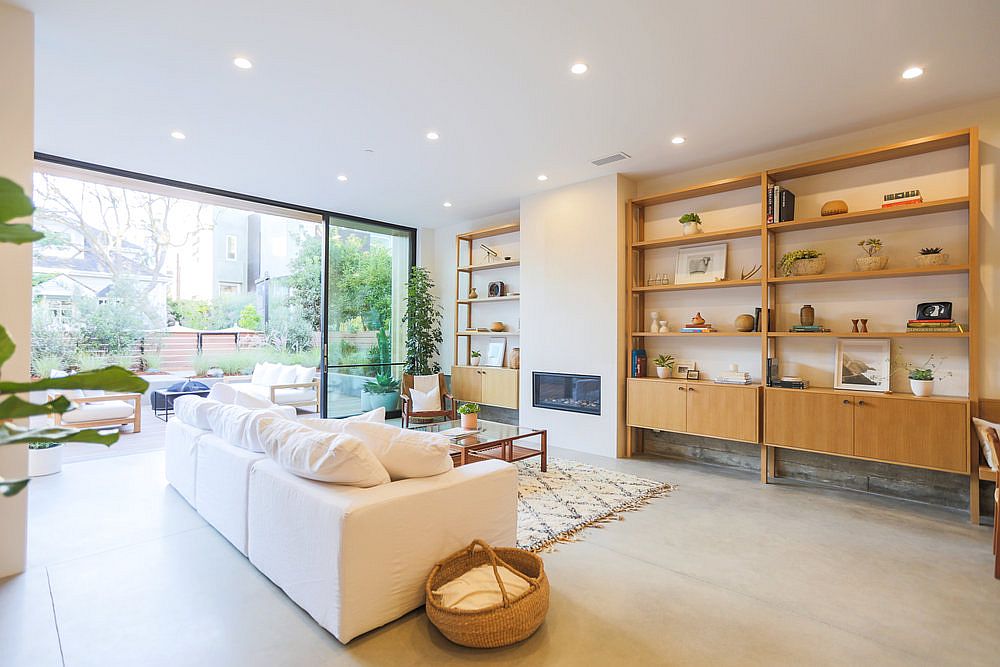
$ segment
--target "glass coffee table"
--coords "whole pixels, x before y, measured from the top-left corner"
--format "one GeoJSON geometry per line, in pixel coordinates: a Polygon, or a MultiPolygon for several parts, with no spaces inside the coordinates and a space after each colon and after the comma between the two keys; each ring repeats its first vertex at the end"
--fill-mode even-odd
{"type": "Polygon", "coordinates": [[[543,473],[547,468],[547,430],[537,429],[494,422],[478,419],[478,432],[465,434],[449,433],[461,429],[461,420],[451,420],[413,428],[416,430],[440,433],[450,436],[452,457],[457,466],[484,459],[498,459],[509,462],[519,461],[537,456],[540,457],[540,466],[543,473]]]}

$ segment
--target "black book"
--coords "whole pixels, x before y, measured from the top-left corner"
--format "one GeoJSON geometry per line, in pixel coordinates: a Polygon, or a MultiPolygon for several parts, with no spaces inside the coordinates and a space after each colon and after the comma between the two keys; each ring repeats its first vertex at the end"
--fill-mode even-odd
{"type": "Polygon", "coordinates": [[[776,221],[783,222],[794,220],[795,195],[788,189],[782,188],[780,192],[780,200],[777,204],[778,213],[776,217],[776,221]]]}
{"type": "Polygon", "coordinates": [[[756,306],[754,314],[754,326],[753,331],[760,332],[760,324],[761,308],[756,306]]]}
{"type": "Polygon", "coordinates": [[[778,371],[778,360],[775,358],[767,358],[766,381],[766,386],[774,386],[774,382],[779,378],[778,371]]]}

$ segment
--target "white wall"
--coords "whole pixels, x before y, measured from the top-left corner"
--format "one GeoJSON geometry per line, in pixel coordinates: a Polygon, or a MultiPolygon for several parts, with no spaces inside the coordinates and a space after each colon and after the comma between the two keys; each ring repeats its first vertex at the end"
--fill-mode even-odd
{"type": "MultiPolygon", "coordinates": [[[[32,13],[0,3],[0,90],[2,94],[0,111],[0,174],[19,183],[27,192],[31,193],[34,140],[33,130],[34,26],[32,13]]],[[[15,342],[17,349],[13,358],[3,365],[3,379],[8,380],[25,380],[29,376],[31,273],[31,246],[0,245],[0,283],[3,287],[2,323],[15,342]]],[[[12,498],[0,497],[0,578],[23,571],[25,564],[27,504],[29,492],[23,492],[12,498]]],[[[25,446],[0,447],[0,476],[7,478],[21,478],[27,475],[27,451],[25,446]]]]}

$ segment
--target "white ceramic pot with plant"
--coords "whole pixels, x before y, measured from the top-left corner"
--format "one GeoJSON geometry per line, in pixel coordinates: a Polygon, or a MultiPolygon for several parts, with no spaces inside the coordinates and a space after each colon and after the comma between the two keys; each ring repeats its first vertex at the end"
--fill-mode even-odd
{"type": "Polygon", "coordinates": [[[821,274],[826,268],[826,256],[821,252],[814,249],[802,249],[785,253],[778,262],[778,269],[782,276],[800,276],[821,274]]]}
{"type": "Polygon", "coordinates": [[[39,477],[59,473],[62,465],[64,448],[61,443],[48,441],[29,443],[29,477],[39,477]]]}
{"type": "Polygon", "coordinates": [[[471,354],[470,362],[471,366],[479,366],[481,361],[481,353],[477,350],[472,350],[470,354],[471,354]]]}
{"type": "Polygon", "coordinates": [[[696,213],[686,213],[679,218],[679,222],[681,223],[683,230],[683,235],[687,236],[702,233],[700,216],[696,213]]]}
{"type": "Polygon", "coordinates": [[[924,267],[942,265],[948,265],[950,257],[948,253],[944,253],[942,248],[938,247],[921,248],[919,255],[915,257],[916,266],[924,267]]]}
{"type": "Polygon", "coordinates": [[[669,378],[674,365],[674,357],[671,355],[665,355],[661,354],[654,359],[654,363],[656,368],[657,377],[662,379],[669,378]]]}
{"type": "Polygon", "coordinates": [[[478,414],[480,411],[480,406],[475,403],[463,403],[457,410],[460,416],[462,429],[475,429],[478,425],[478,414]]]}
{"type": "Polygon", "coordinates": [[[882,270],[886,268],[888,261],[888,257],[880,254],[882,247],[882,243],[880,239],[876,238],[869,238],[858,242],[857,244],[865,253],[863,256],[856,258],[856,264],[859,271],[869,271],[882,270]]]}
{"type": "Polygon", "coordinates": [[[933,392],[934,373],[933,369],[927,368],[914,368],[909,371],[909,378],[912,393],[918,397],[924,397],[931,396],[933,392]]]}

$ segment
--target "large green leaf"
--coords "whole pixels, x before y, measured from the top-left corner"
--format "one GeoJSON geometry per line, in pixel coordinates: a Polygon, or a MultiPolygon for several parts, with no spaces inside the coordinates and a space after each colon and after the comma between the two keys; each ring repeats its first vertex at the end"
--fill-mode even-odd
{"type": "Polygon", "coordinates": [[[0,324],[0,365],[6,363],[11,357],[16,348],[15,345],[4,327],[0,324]]]}
{"type": "Polygon", "coordinates": [[[109,446],[118,441],[120,433],[116,430],[79,429],[50,426],[38,428],[23,428],[8,424],[2,424],[0,428],[0,446],[41,441],[66,442],[79,442],[101,444],[109,446]]]}
{"type": "Polygon", "coordinates": [[[27,486],[29,480],[25,479],[19,480],[4,480],[0,477],[0,496],[8,497],[16,495],[27,486]]]}
{"type": "Polygon", "coordinates": [[[137,376],[132,372],[117,366],[112,366],[107,368],[90,371],[86,371],[59,378],[47,378],[32,382],[0,382],[0,394],[6,394],[53,389],[69,389],[102,390],[114,392],[144,393],[148,387],[148,382],[137,376]]]}
{"type": "Polygon", "coordinates": [[[11,220],[29,216],[33,213],[34,208],[30,199],[18,184],[6,178],[0,177],[0,223],[6,223],[11,220]]]}
{"type": "Polygon", "coordinates": [[[35,242],[41,240],[45,235],[41,232],[33,229],[31,225],[25,224],[20,224],[0,223],[0,243],[22,244],[35,242]]]}
{"type": "Polygon", "coordinates": [[[61,414],[71,409],[72,405],[68,398],[59,396],[47,403],[37,404],[22,400],[16,396],[11,396],[0,402],[0,419],[16,419],[39,415],[61,414]]]}

